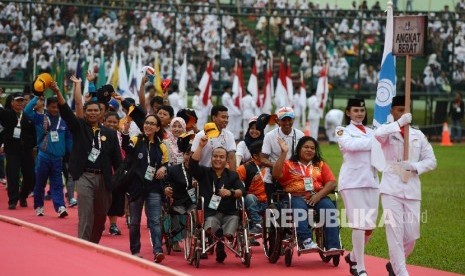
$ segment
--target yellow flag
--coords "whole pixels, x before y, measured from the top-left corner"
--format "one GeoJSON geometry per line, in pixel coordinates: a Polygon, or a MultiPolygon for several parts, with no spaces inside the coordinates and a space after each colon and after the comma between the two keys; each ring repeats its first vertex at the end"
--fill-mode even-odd
{"type": "Polygon", "coordinates": [[[118,63],[117,61],[113,72],[113,73],[111,77],[111,81],[110,82],[111,84],[114,88],[116,90],[118,86],[119,80],[119,68],[118,63]]]}
{"type": "Polygon", "coordinates": [[[162,81],[161,75],[160,72],[160,68],[159,57],[158,52],[155,52],[155,63],[154,61],[155,77],[154,84],[157,97],[158,96],[163,96],[163,90],[161,85],[162,81]]]}

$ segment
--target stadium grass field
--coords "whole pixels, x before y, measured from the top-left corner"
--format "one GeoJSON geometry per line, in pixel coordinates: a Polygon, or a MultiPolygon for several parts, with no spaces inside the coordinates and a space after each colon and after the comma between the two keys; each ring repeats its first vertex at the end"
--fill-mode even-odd
{"type": "MultiPolygon", "coordinates": [[[[408,259],[409,264],[424,266],[457,273],[465,274],[465,250],[464,246],[465,218],[465,208],[463,202],[465,198],[465,169],[462,162],[465,151],[465,144],[460,144],[449,147],[445,147],[432,143],[437,160],[437,168],[433,171],[420,176],[422,184],[422,212],[421,235],[412,254],[408,259]]],[[[376,229],[372,238],[366,249],[366,254],[388,258],[388,250],[384,227],[376,229]]],[[[337,177],[342,163],[342,157],[337,146],[322,143],[321,148],[323,156],[337,177]]],[[[350,228],[342,228],[341,237],[345,249],[352,250],[350,228]]],[[[339,197],[339,208],[343,207],[342,201],[339,197]]]]}

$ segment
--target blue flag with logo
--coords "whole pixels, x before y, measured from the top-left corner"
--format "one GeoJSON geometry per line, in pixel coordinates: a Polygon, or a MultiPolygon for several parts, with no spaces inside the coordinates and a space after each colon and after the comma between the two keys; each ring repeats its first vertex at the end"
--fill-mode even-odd
{"type": "Polygon", "coordinates": [[[395,58],[392,53],[393,37],[393,13],[392,6],[388,5],[387,10],[386,27],[384,48],[382,61],[375,103],[373,121],[373,125],[375,128],[387,122],[387,119],[390,113],[392,99],[396,94],[396,77],[395,58]]]}

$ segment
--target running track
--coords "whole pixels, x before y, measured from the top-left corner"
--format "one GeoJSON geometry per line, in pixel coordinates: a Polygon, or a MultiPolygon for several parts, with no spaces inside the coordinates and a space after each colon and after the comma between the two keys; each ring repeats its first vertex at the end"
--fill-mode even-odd
{"type": "MultiPolygon", "coordinates": [[[[141,253],[144,257],[144,261],[129,254],[129,245],[128,230],[125,225],[123,218],[119,220],[118,224],[123,233],[121,236],[112,236],[105,232],[99,245],[94,245],[75,238],[77,234],[77,208],[68,208],[69,216],[63,219],[58,219],[54,211],[50,200],[45,203],[45,217],[36,217],[32,207],[34,199],[28,198],[29,207],[25,208],[18,206],[16,210],[8,210],[6,187],[0,184],[0,275],[45,275],[49,276],[60,275],[83,275],[87,276],[96,275],[159,275],[163,274],[168,275],[178,272],[193,275],[220,275],[226,272],[228,276],[237,275],[281,275],[291,272],[293,276],[300,275],[308,275],[309,272],[315,275],[326,275],[345,276],[349,275],[347,265],[342,258],[339,267],[334,267],[331,263],[323,263],[317,254],[310,254],[298,256],[295,251],[291,267],[285,267],[283,257],[275,264],[269,264],[263,253],[262,247],[253,247],[253,254],[250,268],[246,268],[229,252],[224,264],[215,263],[214,255],[207,260],[201,260],[199,269],[194,268],[185,261],[182,252],[173,252],[165,258],[161,266],[152,263],[153,256],[148,236],[146,225],[142,225],[142,248],[141,253]]],[[[367,271],[372,275],[388,275],[384,267],[387,260],[367,255],[366,260],[367,271]]],[[[458,274],[436,270],[428,268],[409,265],[409,275],[449,276],[458,274]]]]}

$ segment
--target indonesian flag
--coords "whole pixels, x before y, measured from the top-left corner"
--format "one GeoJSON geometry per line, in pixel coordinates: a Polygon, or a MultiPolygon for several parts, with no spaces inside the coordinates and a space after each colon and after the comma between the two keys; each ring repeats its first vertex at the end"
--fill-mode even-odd
{"type": "Polygon", "coordinates": [[[306,106],[307,104],[306,87],[303,76],[303,72],[301,70],[300,75],[300,87],[299,102],[302,112],[302,117],[301,115],[302,121],[302,125],[305,126],[306,118],[306,106]]]}
{"type": "Polygon", "coordinates": [[[274,93],[273,92],[273,76],[272,69],[270,63],[271,62],[268,62],[265,74],[265,82],[263,88],[263,96],[256,99],[258,100],[261,98],[261,101],[258,101],[257,101],[257,105],[262,111],[264,113],[270,114],[271,110],[271,99],[274,93]]]}
{"type": "Polygon", "coordinates": [[[207,66],[207,68],[202,77],[200,81],[198,86],[200,90],[200,98],[202,99],[202,103],[204,106],[208,106],[211,101],[212,91],[212,74],[213,62],[214,61],[210,60],[207,66]]]}
{"type": "Polygon", "coordinates": [[[258,107],[260,107],[258,104],[259,100],[258,99],[258,88],[257,71],[256,60],[254,60],[250,77],[248,83],[247,90],[251,93],[254,100],[257,104],[258,107]]]}
{"type": "Polygon", "coordinates": [[[235,76],[234,76],[232,88],[232,96],[234,103],[235,106],[240,110],[241,110],[241,103],[240,105],[241,100],[245,93],[244,91],[242,67],[241,61],[237,61],[236,64],[235,76]]]}
{"type": "Polygon", "coordinates": [[[277,108],[288,106],[287,82],[287,72],[286,65],[283,58],[281,58],[281,61],[279,71],[279,77],[277,83],[275,94],[275,103],[277,108]]]}
{"type": "Polygon", "coordinates": [[[287,66],[287,73],[286,77],[287,89],[288,102],[288,106],[292,106],[294,101],[294,96],[292,76],[290,59],[288,59],[287,66]]]}
{"type": "Polygon", "coordinates": [[[328,97],[328,93],[329,91],[328,86],[327,69],[327,65],[324,65],[320,72],[320,77],[319,77],[317,86],[316,91],[316,96],[320,104],[319,109],[320,107],[320,115],[322,119],[328,97]]]}

